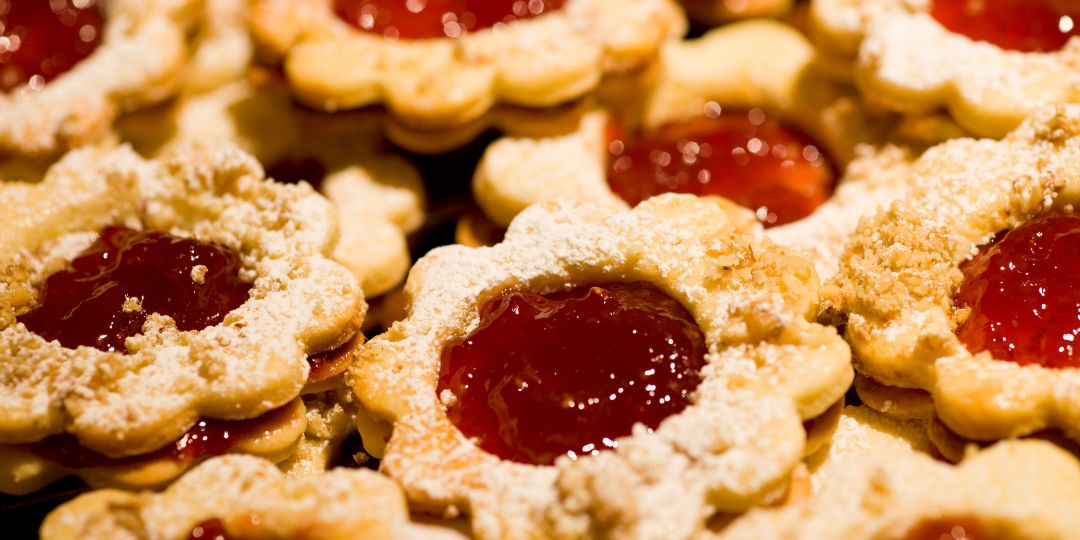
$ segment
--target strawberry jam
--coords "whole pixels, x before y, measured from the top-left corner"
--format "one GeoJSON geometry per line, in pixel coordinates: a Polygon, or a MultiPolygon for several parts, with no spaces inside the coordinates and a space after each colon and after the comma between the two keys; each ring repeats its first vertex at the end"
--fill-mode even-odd
{"type": "Polygon", "coordinates": [[[227,534],[223,522],[219,519],[213,518],[205,521],[195,526],[189,535],[188,540],[229,540],[230,537],[227,534]]]}
{"type": "Polygon", "coordinates": [[[339,17],[362,31],[378,34],[391,38],[412,39],[445,38],[455,38],[500,24],[536,17],[561,8],[566,0],[334,0],[334,9],[339,17]]]}
{"type": "Polygon", "coordinates": [[[977,255],[960,266],[964,279],[955,298],[956,306],[969,308],[971,312],[955,332],[971,352],[988,351],[995,359],[1015,362],[1022,365],[1033,364],[1051,368],[1080,367],[1080,323],[1080,289],[1075,282],[1075,276],[1080,275],[1080,215],[1051,214],[1036,218],[998,237],[994,242],[981,247],[977,255]]]}
{"type": "Polygon", "coordinates": [[[636,422],[655,429],[666,417],[684,410],[700,381],[706,347],[702,332],[684,307],[648,282],[603,284],[544,294],[515,291],[504,292],[480,306],[480,326],[462,341],[444,347],[438,389],[440,397],[452,393],[446,412],[453,423],[484,450],[504,459],[530,464],[550,465],[560,456],[592,455],[617,446],[615,439],[629,434],[636,422]]]}
{"type": "Polygon", "coordinates": [[[962,517],[945,517],[924,521],[917,524],[905,535],[900,538],[904,540],[991,540],[992,537],[985,534],[984,527],[974,518],[960,516],[962,517]]]}
{"type": "Polygon", "coordinates": [[[48,81],[69,70],[94,51],[100,43],[104,20],[96,0],[0,0],[0,91],[7,92],[28,83],[34,88],[38,88],[48,81]]]}
{"type": "Polygon", "coordinates": [[[242,420],[226,420],[204,419],[199,421],[180,438],[163,448],[147,454],[116,458],[106,456],[82,446],[73,435],[57,435],[24,446],[31,452],[45,459],[72,469],[129,465],[160,459],[168,459],[180,463],[190,463],[226,453],[242,440],[255,438],[284,424],[295,411],[295,406],[289,404],[252,419],[242,420]]]}
{"type": "Polygon", "coordinates": [[[172,317],[180,331],[196,331],[221,322],[225,315],[247,300],[250,286],[239,277],[242,264],[238,255],[227,247],[213,243],[175,237],[163,232],[138,231],[124,227],[108,227],[101,232],[99,238],[71,262],[68,268],[47,277],[42,289],[40,306],[18,318],[27,328],[48,340],[57,340],[65,347],[91,346],[101,350],[127,352],[124,339],[141,333],[143,325],[151,312],[172,317]]]}
{"type": "Polygon", "coordinates": [[[747,111],[724,111],[681,122],[667,124],[644,134],[627,134],[615,123],[609,124],[609,154],[607,179],[612,191],[632,206],[661,193],[672,192],[722,196],[753,211],[765,227],[788,223],[807,216],[831,196],[835,180],[835,172],[829,161],[809,137],[791,126],[771,118],[758,108],[747,111]]]}
{"type": "Polygon", "coordinates": [[[933,0],[930,15],[948,30],[968,37],[976,41],[988,42],[1004,49],[1026,52],[1047,52],[1060,50],[1072,36],[1080,35],[1080,3],[1075,0],[933,0]]]}

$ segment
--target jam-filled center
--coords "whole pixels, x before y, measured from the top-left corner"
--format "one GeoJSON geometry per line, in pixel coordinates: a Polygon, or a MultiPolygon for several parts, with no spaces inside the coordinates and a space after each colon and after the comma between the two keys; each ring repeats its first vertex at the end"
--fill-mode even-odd
{"type": "Polygon", "coordinates": [[[194,527],[188,537],[188,540],[230,540],[231,537],[228,535],[223,522],[217,518],[211,518],[200,523],[194,527]]]}
{"type": "Polygon", "coordinates": [[[1072,36],[1080,35],[1080,4],[1074,0],[933,0],[930,15],[950,31],[966,36],[974,40],[988,42],[1005,49],[1026,52],[1047,52],[1060,50],[1072,36]]]}
{"type": "Polygon", "coordinates": [[[965,516],[956,516],[954,517],[944,517],[922,521],[910,529],[905,535],[901,536],[901,540],[992,540],[991,536],[987,535],[984,528],[976,518],[965,516]]]}
{"type": "Polygon", "coordinates": [[[557,457],[591,455],[617,446],[616,438],[628,435],[636,422],[655,429],[663,419],[684,409],[700,381],[706,348],[703,335],[686,308],[651,284],[640,282],[599,284],[546,294],[513,291],[504,292],[481,305],[479,327],[462,341],[444,348],[438,390],[451,421],[485,451],[511,461],[542,465],[552,464],[557,457]]]}
{"type": "Polygon", "coordinates": [[[136,230],[114,226],[102,230],[98,239],[71,262],[69,267],[48,277],[42,287],[40,305],[18,319],[29,329],[48,340],[57,340],[65,347],[91,346],[101,350],[127,352],[124,339],[140,334],[149,314],[155,313],[171,317],[180,331],[196,331],[221,322],[227,314],[247,300],[251,286],[240,278],[242,263],[238,254],[223,245],[178,237],[162,232],[136,230]]]}
{"type": "Polygon", "coordinates": [[[95,50],[101,41],[104,19],[96,0],[0,0],[0,91],[6,92],[28,83],[38,89],[48,81],[69,70],[95,50]]]}
{"type": "Polygon", "coordinates": [[[519,20],[532,18],[560,9],[567,0],[334,0],[334,10],[339,17],[362,31],[381,35],[392,38],[413,39],[442,38],[458,38],[468,33],[519,20]]]}
{"type": "Polygon", "coordinates": [[[1001,235],[994,241],[981,247],[975,256],[961,265],[964,279],[955,298],[956,306],[971,310],[955,333],[971,352],[988,351],[995,359],[1054,368],[1080,367],[1080,289],[1075,280],[1080,273],[1080,216],[1059,213],[1041,216],[1001,235]]]}
{"type": "Polygon", "coordinates": [[[608,125],[609,154],[607,180],[614,193],[633,206],[660,193],[672,192],[722,196],[754,211],[759,221],[766,227],[789,223],[807,216],[831,196],[835,181],[835,169],[815,142],[794,127],[769,117],[760,108],[747,111],[727,111],[664,125],[644,133],[627,134],[615,122],[608,125]]]}

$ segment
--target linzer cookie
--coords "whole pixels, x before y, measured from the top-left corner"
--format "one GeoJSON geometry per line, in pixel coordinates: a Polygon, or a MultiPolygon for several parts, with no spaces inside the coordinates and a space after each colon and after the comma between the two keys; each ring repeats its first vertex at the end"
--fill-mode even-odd
{"type": "Polygon", "coordinates": [[[1002,137],[1039,108],[1063,102],[1080,102],[1080,5],[1056,0],[871,0],[856,2],[848,0],[814,0],[811,19],[826,65],[834,65],[834,71],[844,72],[846,65],[868,101],[900,112],[922,114],[945,108],[962,127],[979,136],[1002,137]]]}
{"type": "Polygon", "coordinates": [[[822,274],[832,274],[844,241],[860,217],[902,195],[906,189],[903,171],[919,145],[888,143],[897,119],[866,112],[854,92],[813,71],[814,48],[796,30],[776,22],[751,20],[712,31],[700,39],[668,44],[663,51],[657,80],[640,107],[626,113],[618,109],[592,113],[570,134],[544,138],[510,137],[493,143],[478,168],[473,187],[479,204],[496,224],[504,226],[528,204],[559,198],[582,200],[617,208],[635,205],[650,197],[671,191],[723,197],[744,208],[750,222],[757,221],[769,236],[812,255],[822,274]]]}
{"type": "Polygon", "coordinates": [[[185,35],[198,3],[191,0],[57,0],[53,1],[8,1],[0,15],[0,39],[5,45],[0,51],[0,155],[9,154],[51,157],[70,147],[92,144],[106,134],[111,123],[118,113],[163,100],[178,88],[186,59],[185,35]]]}
{"type": "Polygon", "coordinates": [[[540,0],[525,2],[510,0],[447,0],[416,5],[385,0],[260,0],[254,4],[251,18],[254,35],[268,52],[281,59],[295,95],[306,104],[332,111],[381,104],[411,127],[430,130],[455,128],[481,118],[498,103],[537,109],[566,104],[593,92],[605,75],[635,72],[653,60],[664,40],[683,31],[682,11],[670,0],[540,0]]]}
{"type": "MultiPolygon", "coordinates": [[[[963,438],[987,442],[1054,430],[1075,441],[1080,440],[1080,355],[1072,344],[1078,315],[1071,277],[1076,260],[1073,244],[1080,221],[1074,214],[1080,183],[1080,107],[1066,106],[1041,111],[1001,141],[958,139],[930,149],[913,166],[916,195],[863,223],[842,258],[841,266],[832,287],[838,310],[846,316],[846,330],[861,376],[873,380],[869,395],[879,395],[890,386],[907,398],[905,411],[921,411],[920,398],[932,400],[933,414],[946,428],[963,438]]],[[[877,398],[866,403],[888,412],[895,400],[877,398]]]]}
{"type": "Polygon", "coordinates": [[[42,540],[106,540],[144,538],[207,540],[239,540],[281,538],[300,538],[314,540],[350,540],[359,538],[417,540],[462,540],[466,537],[449,530],[412,523],[401,491],[392,480],[368,470],[337,470],[316,476],[303,478],[287,478],[268,461],[246,456],[225,456],[206,461],[162,493],[103,490],[81,496],[52,512],[41,526],[42,540]]]}
{"type": "Polygon", "coordinates": [[[667,194],[650,199],[629,212],[556,201],[532,207],[513,220],[504,241],[491,248],[441,247],[415,264],[407,282],[408,317],[358,349],[349,376],[363,407],[393,425],[380,469],[401,483],[414,508],[451,515],[468,514],[477,538],[584,537],[690,536],[701,530],[712,511],[742,511],[780,492],[804,452],[806,435],[800,420],[821,416],[842,398],[852,378],[848,349],[832,329],[810,322],[818,302],[816,276],[811,263],[783,249],[738,232],[718,206],[694,196],[667,194]]]}
{"type": "Polygon", "coordinates": [[[305,407],[298,397],[308,385],[332,376],[308,360],[353,341],[366,308],[360,289],[350,271],[330,260],[338,226],[328,203],[306,185],[290,186],[267,182],[255,160],[234,148],[220,145],[184,147],[158,161],[146,162],[127,149],[74,151],[52,168],[41,184],[1,184],[0,199],[8,214],[0,229],[0,362],[4,389],[0,403],[0,437],[6,453],[20,458],[3,462],[4,491],[26,492],[58,474],[78,474],[95,484],[160,485],[208,455],[237,449],[284,460],[305,431],[305,407]]]}

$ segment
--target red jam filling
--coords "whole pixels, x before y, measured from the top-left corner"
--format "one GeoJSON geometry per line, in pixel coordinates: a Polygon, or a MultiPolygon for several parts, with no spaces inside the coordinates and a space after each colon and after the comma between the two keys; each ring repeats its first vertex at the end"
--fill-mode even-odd
{"type": "Polygon", "coordinates": [[[446,407],[450,420],[485,451],[504,459],[530,464],[550,465],[560,456],[592,455],[617,446],[616,439],[630,434],[633,424],[640,423],[653,430],[664,419],[683,410],[700,381],[706,347],[702,333],[686,308],[648,282],[603,284],[544,294],[515,291],[504,292],[480,306],[480,326],[462,341],[445,347],[437,390],[443,398],[448,390],[455,397],[446,407]]]}
{"type": "Polygon", "coordinates": [[[140,333],[149,313],[156,313],[172,317],[180,331],[196,331],[221,322],[225,315],[246,301],[251,286],[239,277],[242,264],[238,255],[227,247],[214,243],[176,237],[162,232],[142,231],[112,226],[101,231],[99,238],[71,262],[68,268],[48,277],[43,286],[40,306],[19,318],[27,328],[48,340],[57,340],[65,347],[91,346],[101,350],[126,352],[125,339],[140,333]]]}
{"type": "Polygon", "coordinates": [[[96,0],[0,0],[0,91],[7,92],[28,83],[38,89],[48,81],[69,70],[94,51],[100,43],[104,20],[96,0]]]}
{"type": "Polygon", "coordinates": [[[340,18],[362,31],[382,35],[389,38],[414,39],[443,38],[458,38],[468,33],[490,28],[498,24],[533,18],[560,9],[567,0],[334,0],[334,10],[340,18]]]}
{"type": "Polygon", "coordinates": [[[200,420],[182,436],[171,444],[148,454],[116,458],[105,456],[82,446],[76,437],[69,435],[57,435],[25,446],[33,453],[49,461],[74,469],[129,465],[161,459],[169,459],[179,463],[189,463],[224,454],[242,441],[257,438],[284,424],[295,409],[293,405],[289,404],[252,419],[244,420],[200,420]]]}
{"type": "Polygon", "coordinates": [[[223,523],[220,519],[213,518],[205,521],[195,526],[189,535],[188,540],[229,540],[230,537],[228,536],[223,523]]]}
{"type": "Polygon", "coordinates": [[[608,124],[609,155],[607,179],[612,191],[633,206],[660,193],[672,192],[722,196],[754,211],[759,221],[767,227],[793,222],[810,214],[831,196],[835,181],[835,170],[813,140],[793,127],[769,117],[758,108],[747,111],[726,111],[666,125],[643,134],[626,134],[616,123],[608,124]]]}
{"type": "Polygon", "coordinates": [[[930,15],[948,30],[968,37],[974,40],[988,42],[1004,49],[1026,52],[1048,52],[1060,50],[1072,36],[1080,35],[1080,4],[1074,0],[933,0],[930,15]]]}
{"type": "Polygon", "coordinates": [[[984,528],[975,518],[961,516],[959,517],[946,517],[924,521],[914,526],[906,535],[902,536],[902,540],[988,540],[992,538],[985,533],[984,528]]]}
{"type": "Polygon", "coordinates": [[[1038,365],[1050,368],[1080,367],[1080,288],[1076,285],[1075,276],[1080,275],[1080,215],[1051,214],[1036,218],[998,237],[995,241],[981,247],[977,255],[960,266],[964,279],[955,298],[956,305],[970,309],[970,314],[955,332],[971,352],[988,351],[995,359],[1015,362],[1022,365],[1038,365]]]}

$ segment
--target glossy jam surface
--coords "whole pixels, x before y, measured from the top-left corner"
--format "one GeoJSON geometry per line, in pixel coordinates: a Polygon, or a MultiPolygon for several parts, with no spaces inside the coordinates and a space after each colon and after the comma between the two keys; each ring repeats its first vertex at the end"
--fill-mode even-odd
{"type": "Polygon", "coordinates": [[[123,227],[109,227],[101,231],[99,238],[71,262],[69,267],[47,277],[41,292],[41,302],[35,309],[18,319],[30,330],[49,340],[57,340],[65,347],[91,346],[101,350],[126,352],[125,339],[140,333],[149,313],[171,316],[179,330],[195,331],[221,322],[227,314],[247,300],[250,286],[240,278],[241,260],[235,252],[219,244],[175,237],[163,232],[139,231],[123,227]]]}
{"type": "Polygon", "coordinates": [[[668,124],[646,133],[628,135],[615,122],[609,124],[609,155],[607,177],[610,188],[629,204],[635,205],[650,197],[668,192],[723,196],[744,207],[752,209],[765,227],[793,222],[810,214],[831,196],[835,181],[835,170],[818,145],[806,135],[792,127],[769,117],[758,108],[747,111],[724,111],[681,122],[668,124]]]}
{"type": "Polygon", "coordinates": [[[1024,365],[1034,364],[1052,368],[1080,367],[1080,286],[1075,279],[1080,273],[1080,215],[1051,214],[1036,218],[998,237],[994,242],[981,247],[977,255],[960,266],[965,278],[955,298],[956,306],[970,308],[970,314],[957,329],[958,338],[973,352],[988,351],[995,359],[1015,362],[1024,365]]]}
{"type": "Polygon", "coordinates": [[[497,24],[532,18],[560,9],[566,0],[334,0],[334,10],[339,17],[362,31],[378,34],[391,38],[412,39],[443,38],[457,38],[469,33],[493,27],[497,24]]]}
{"type": "Polygon", "coordinates": [[[976,518],[961,516],[956,517],[945,517],[924,521],[914,526],[907,534],[900,537],[901,540],[995,540],[984,532],[984,528],[976,518]]]}
{"type": "Polygon", "coordinates": [[[1075,0],[933,0],[930,15],[949,30],[977,41],[989,42],[1004,49],[1026,52],[1047,52],[1060,50],[1072,36],[1080,35],[1080,3],[1075,0]]]}
{"type": "Polygon", "coordinates": [[[181,463],[188,463],[227,453],[240,441],[253,439],[284,424],[294,412],[294,407],[287,405],[254,418],[246,420],[200,420],[182,436],[171,444],[148,454],[117,458],[108,457],[83,447],[74,436],[68,435],[53,436],[25,446],[33,453],[45,459],[75,469],[126,465],[160,459],[169,459],[181,463]]]}
{"type": "Polygon", "coordinates": [[[641,282],[601,284],[546,294],[507,291],[480,306],[481,325],[463,341],[444,347],[438,390],[441,397],[453,394],[446,411],[452,422],[484,450],[501,458],[523,463],[547,465],[563,454],[573,457],[592,454],[617,446],[615,439],[629,434],[635,422],[655,429],[663,419],[684,409],[700,382],[706,349],[703,334],[685,308],[653,285],[641,282]]]}
{"type": "Polygon", "coordinates": [[[187,540],[228,540],[230,539],[225,530],[224,525],[220,519],[212,518],[197,525],[193,528],[187,540]]]}
{"type": "Polygon", "coordinates": [[[52,79],[69,70],[95,50],[101,41],[104,20],[97,0],[0,0],[0,91],[6,92],[28,83],[34,88],[39,88],[52,79]]]}

